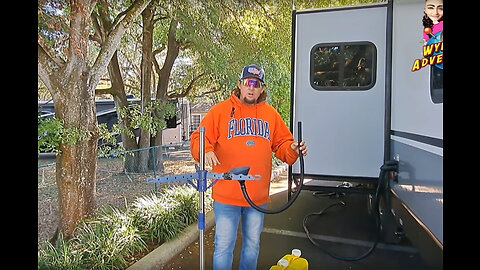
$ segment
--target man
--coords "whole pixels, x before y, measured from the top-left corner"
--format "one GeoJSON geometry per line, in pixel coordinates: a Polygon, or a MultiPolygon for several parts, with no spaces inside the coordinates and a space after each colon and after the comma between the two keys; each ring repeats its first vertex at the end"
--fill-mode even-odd
{"type": "MultiPolygon", "coordinates": [[[[229,100],[224,101],[214,106],[201,122],[200,127],[205,127],[205,166],[212,166],[214,173],[224,173],[238,167],[250,167],[249,175],[261,175],[262,179],[258,181],[245,181],[250,198],[255,204],[265,208],[270,200],[269,196],[270,180],[272,168],[272,152],[281,160],[291,165],[296,162],[299,155],[299,147],[304,156],[307,152],[306,143],[301,142],[300,147],[294,140],[293,136],[280,115],[272,106],[266,103],[265,71],[257,65],[249,65],[244,68],[240,79],[229,100]]],[[[212,195],[214,202],[214,209],[216,226],[215,235],[215,248],[213,262],[214,270],[232,269],[233,253],[237,236],[238,224],[242,220],[242,248],[240,262],[240,270],[251,270],[256,269],[260,245],[260,237],[264,223],[264,214],[250,207],[243,195],[238,181],[220,180],[213,186],[212,195]]],[[[195,160],[199,161],[200,150],[199,146],[200,134],[198,128],[191,136],[191,153],[195,160]]]]}

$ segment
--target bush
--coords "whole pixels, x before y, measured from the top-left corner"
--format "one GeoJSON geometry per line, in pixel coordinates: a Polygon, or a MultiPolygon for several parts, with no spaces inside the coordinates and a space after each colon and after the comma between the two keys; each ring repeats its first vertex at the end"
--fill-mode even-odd
{"type": "MultiPolygon", "coordinates": [[[[150,241],[156,243],[163,241],[167,241],[173,238],[180,232],[188,226],[198,220],[198,194],[196,190],[191,188],[185,188],[185,186],[166,187],[163,192],[163,196],[158,197],[154,194],[148,195],[139,198],[133,203],[132,210],[138,223],[137,226],[142,230],[148,233],[150,241]]],[[[211,193],[205,193],[205,205],[211,205],[211,193]]]]}
{"type": "Polygon", "coordinates": [[[105,207],[97,218],[84,222],[77,230],[75,239],[82,256],[82,261],[87,265],[89,269],[125,269],[129,264],[126,259],[141,251],[145,251],[147,247],[140,234],[138,229],[133,224],[133,218],[129,215],[128,211],[123,212],[113,207],[105,207]]]}
{"type": "MultiPolygon", "coordinates": [[[[159,244],[175,237],[185,228],[198,220],[198,192],[189,186],[183,185],[181,186],[166,187],[160,195],[151,194],[137,198],[132,205],[123,211],[110,206],[102,208],[97,217],[85,221],[76,229],[74,238],[65,241],[60,234],[54,246],[46,241],[41,247],[38,254],[38,269],[125,269],[130,265],[129,261],[134,255],[147,250],[146,241],[159,244]]],[[[212,208],[211,190],[205,192],[206,211],[212,208]]]]}
{"type": "Polygon", "coordinates": [[[62,233],[60,233],[55,243],[55,246],[46,240],[39,251],[38,258],[38,269],[57,269],[61,270],[66,269],[83,269],[81,266],[81,254],[76,250],[72,246],[72,240],[64,241],[62,233]]]}

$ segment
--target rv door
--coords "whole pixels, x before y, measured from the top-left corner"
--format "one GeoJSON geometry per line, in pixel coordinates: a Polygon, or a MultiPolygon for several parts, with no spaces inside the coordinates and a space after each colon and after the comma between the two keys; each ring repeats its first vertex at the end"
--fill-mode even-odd
{"type": "MultiPolygon", "coordinates": [[[[359,6],[316,10],[294,11],[294,30],[295,34],[292,108],[293,112],[292,123],[302,121],[304,138],[309,148],[309,154],[305,161],[305,174],[312,176],[340,178],[377,178],[384,159],[385,107],[385,69],[387,4],[370,4],[359,6]]],[[[299,174],[299,166],[297,162],[292,169],[293,174],[299,174]]],[[[294,136],[297,132],[295,123],[294,129],[294,136]]]]}

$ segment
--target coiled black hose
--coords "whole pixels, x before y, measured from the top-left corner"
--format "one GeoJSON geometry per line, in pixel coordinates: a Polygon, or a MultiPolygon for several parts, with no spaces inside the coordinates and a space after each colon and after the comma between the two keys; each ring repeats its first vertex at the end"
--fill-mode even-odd
{"type": "Polygon", "coordinates": [[[299,195],[303,186],[304,178],[304,159],[302,151],[300,149],[300,144],[302,140],[302,122],[298,121],[298,144],[299,148],[300,170],[300,182],[297,189],[292,197],[288,202],[278,209],[272,210],[264,209],[256,205],[250,198],[246,189],[245,180],[238,180],[241,186],[242,192],[245,198],[252,208],[256,209],[256,210],[266,214],[276,214],[282,212],[291,206],[296,199],[299,195]]]}

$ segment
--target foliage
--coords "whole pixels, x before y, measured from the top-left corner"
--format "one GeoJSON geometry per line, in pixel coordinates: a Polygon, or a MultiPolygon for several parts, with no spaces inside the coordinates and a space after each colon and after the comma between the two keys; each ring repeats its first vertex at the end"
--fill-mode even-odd
{"type": "Polygon", "coordinates": [[[67,1],[61,0],[39,0],[38,3],[38,38],[52,47],[59,56],[63,59],[67,59],[68,49],[68,40],[69,22],[69,18],[66,14],[70,14],[70,7],[67,3],[67,1]]]}
{"type": "Polygon", "coordinates": [[[134,225],[134,218],[127,212],[123,212],[113,207],[105,207],[97,218],[85,221],[77,230],[75,241],[79,251],[82,255],[82,262],[87,265],[89,269],[123,269],[127,267],[129,263],[126,259],[139,252],[146,250],[146,244],[143,240],[139,231],[134,225]]]}
{"type": "MultiPolygon", "coordinates": [[[[188,97],[193,103],[204,102],[216,103],[228,98],[237,81],[242,67],[249,64],[255,63],[265,68],[267,75],[268,102],[278,110],[287,124],[289,124],[290,110],[290,101],[292,0],[268,0],[264,1],[246,0],[221,1],[207,0],[203,1],[193,0],[176,0],[172,1],[158,1],[155,5],[154,50],[162,51],[155,58],[162,61],[166,55],[167,36],[170,19],[178,21],[176,39],[182,46],[169,80],[169,94],[181,94],[194,79],[203,74],[196,82],[188,97]]],[[[60,53],[67,49],[67,37],[69,6],[64,0],[41,0],[39,4],[38,21],[39,37],[48,42],[60,53]]],[[[141,26],[140,21],[137,25],[128,29],[119,49],[119,59],[128,92],[137,94],[140,86],[140,68],[141,26]]],[[[379,2],[372,0],[297,0],[293,2],[296,10],[379,2]]],[[[114,21],[116,16],[128,7],[130,1],[99,1],[95,9],[100,16],[108,16],[110,21],[114,21]]],[[[155,129],[158,123],[144,121],[147,127],[155,129]]],[[[92,41],[91,51],[98,51],[98,44],[92,41]]],[[[99,52],[90,54],[94,57],[99,52]]]]}
{"type": "Polygon", "coordinates": [[[103,124],[99,124],[100,141],[98,149],[98,157],[122,157],[125,150],[123,146],[118,145],[118,141],[117,140],[116,135],[120,133],[118,125],[114,125],[111,130],[109,130],[106,123],[101,123],[103,124]]]}
{"type": "MultiPolygon", "coordinates": [[[[197,212],[198,198],[196,190],[186,185],[165,187],[161,194],[157,195],[153,194],[137,198],[131,206],[122,211],[111,206],[103,207],[96,217],[84,221],[76,230],[73,238],[65,241],[60,233],[55,245],[45,241],[38,252],[38,269],[124,269],[128,267],[132,258],[136,255],[147,250],[147,242],[154,243],[162,243],[175,237],[185,228],[198,220],[197,212]]],[[[207,209],[211,209],[211,191],[206,191],[205,196],[205,205],[208,205],[207,209]]]]}
{"type": "Polygon", "coordinates": [[[137,218],[138,223],[138,227],[145,231],[149,232],[150,240],[152,242],[172,239],[180,232],[190,224],[197,220],[197,214],[198,197],[194,189],[183,189],[177,188],[171,189],[167,188],[164,192],[165,196],[158,197],[154,194],[144,196],[137,199],[133,204],[132,211],[137,218]]]}
{"type": "MultiPolygon", "coordinates": [[[[198,220],[197,213],[198,198],[196,190],[188,188],[184,185],[176,187],[166,187],[163,192],[164,196],[157,196],[153,194],[144,196],[137,199],[133,204],[132,211],[137,218],[139,228],[149,232],[150,240],[152,242],[172,239],[180,232],[189,225],[198,220]]],[[[206,205],[211,205],[211,192],[206,192],[206,205]]]]}
{"type": "Polygon", "coordinates": [[[159,100],[154,100],[150,102],[142,109],[139,104],[133,104],[128,107],[120,108],[116,108],[122,118],[127,119],[129,123],[131,123],[129,127],[121,127],[118,125],[114,125],[114,131],[123,132],[131,137],[136,137],[132,130],[139,128],[148,131],[154,137],[158,131],[166,128],[166,123],[165,119],[175,116],[176,110],[176,106],[171,103],[159,100]],[[162,116],[164,117],[152,117],[153,115],[162,116]]]}
{"type": "Polygon", "coordinates": [[[60,270],[75,269],[82,269],[82,261],[81,254],[73,247],[74,243],[72,240],[64,240],[62,233],[60,233],[54,245],[47,241],[45,241],[39,251],[38,258],[38,269],[56,269],[60,270]]]}
{"type": "MultiPolygon", "coordinates": [[[[154,137],[158,131],[166,128],[166,123],[165,118],[170,118],[176,115],[176,108],[174,104],[157,101],[149,102],[142,112],[140,105],[134,104],[126,108],[118,108],[121,117],[128,118],[132,126],[123,128],[117,124],[113,125],[112,130],[108,129],[106,124],[98,124],[101,144],[99,148],[99,156],[106,156],[118,153],[117,140],[115,135],[124,132],[129,136],[135,137],[133,130],[139,128],[149,131],[154,137]],[[163,115],[163,118],[156,117],[152,117],[152,114],[163,115]]],[[[74,145],[78,142],[87,138],[89,135],[88,131],[75,127],[65,128],[62,120],[54,117],[46,119],[39,118],[38,123],[38,153],[43,152],[59,152],[58,148],[61,143],[65,143],[69,145],[74,145]]]]}
{"type": "Polygon", "coordinates": [[[67,144],[71,146],[82,140],[86,139],[90,136],[89,132],[83,129],[76,127],[65,128],[63,120],[54,117],[46,119],[39,118],[38,123],[38,154],[40,151],[51,152],[59,152],[58,148],[60,144],[67,144]]]}

